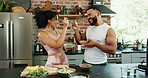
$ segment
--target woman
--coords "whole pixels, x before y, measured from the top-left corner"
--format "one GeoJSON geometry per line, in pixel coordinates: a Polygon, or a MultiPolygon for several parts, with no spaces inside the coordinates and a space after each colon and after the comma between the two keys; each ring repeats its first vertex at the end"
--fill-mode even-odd
{"type": "Polygon", "coordinates": [[[64,26],[62,31],[61,31],[55,27],[59,24],[58,17],[57,13],[49,10],[45,10],[47,11],[40,11],[36,14],[34,18],[36,19],[36,22],[39,29],[41,29],[41,31],[39,31],[38,35],[39,41],[43,44],[43,48],[44,47],[48,54],[48,58],[46,63],[45,66],[52,65],[68,65],[68,61],[67,57],[64,52],[63,47],[66,34],[67,28],[69,24],[69,22],[67,18],[64,18],[63,23],[64,26]]]}

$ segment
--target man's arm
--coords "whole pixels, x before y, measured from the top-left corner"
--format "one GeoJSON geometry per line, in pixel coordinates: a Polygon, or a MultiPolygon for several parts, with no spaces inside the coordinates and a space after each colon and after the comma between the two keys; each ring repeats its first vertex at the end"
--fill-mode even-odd
{"type": "Polygon", "coordinates": [[[106,40],[107,45],[101,44],[96,42],[92,40],[91,41],[90,39],[88,44],[85,44],[85,47],[96,47],[103,51],[104,52],[111,54],[115,54],[116,52],[117,46],[116,39],[116,35],[113,29],[111,28],[109,28],[107,33],[106,40]]]}
{"type": "Polygon", "coordinates": [[[79,46],[80,42],[79,41],[81,40],[81,36],[79,30],[77,30],[79,29],[75,30],[75,34],[74,34],[77,45],[78,44],[79,46]]]}
{"type": "Polygon", "coordinates": [[[81,34],[79,31],[75,31],[75,38],[78,45],[80,45],[80,40],[86,40],[86,32],[81,34]]]}
{"type": "Polygon", "coordinates": [[[83,33],[81,34],[78,29],[78,25],[76,21],[75,20],[73,25],[72,23],[72,27],[75,32],[75,34],[74,35],[77,43],[79,46],[80,42],[78,41],[82,40],[86,40],[86,30],[85,33],[83,33]]]}
{"type": "Polygon", "coordinates": [[[116,53],[117,45],[116,40],[116,36],[115,31],[111,28],[109,28],[107,34],[106,41],[107,45],[103,45],[98,43],[96,43],[96,47],[105,52],[111,54],[115,54],[116,53]]]}

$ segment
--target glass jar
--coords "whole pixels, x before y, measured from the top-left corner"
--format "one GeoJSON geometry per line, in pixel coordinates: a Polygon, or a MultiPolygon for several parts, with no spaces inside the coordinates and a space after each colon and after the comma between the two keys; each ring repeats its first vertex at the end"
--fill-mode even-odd
{"type": "Polygon", "coordinates": [[[56,10],[57,13],[60,14],[61,14],[61,6],[59,5],[57,5],[56,10]]]}
{"type": "Polygon", "coordinates": [[[62,10],[62,14],[65,15],[67,14],[67,10],[66,6],[63,6],[62,10]]]}

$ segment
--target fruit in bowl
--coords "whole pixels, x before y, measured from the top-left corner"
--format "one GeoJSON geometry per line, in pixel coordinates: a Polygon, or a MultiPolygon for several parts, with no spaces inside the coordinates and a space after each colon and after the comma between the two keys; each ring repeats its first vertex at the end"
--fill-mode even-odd
{"type": "Polygon", "coordinates": [[[93,66],[90,64],[79,64],[79,68],[80,67],[84,69],[89,69],[93,66]]]}

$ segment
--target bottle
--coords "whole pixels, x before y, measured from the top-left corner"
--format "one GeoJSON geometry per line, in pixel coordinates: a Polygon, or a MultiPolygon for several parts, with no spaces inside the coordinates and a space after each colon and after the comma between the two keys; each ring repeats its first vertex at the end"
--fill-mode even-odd
{"type": "Polygon", "coordinates": [[[56,10],[57,13],[60,14],[61,14],[61,6],[59,5],[57,5],[56,10]]]}
{"type": "Polygon", "coordinates": [[[67,14],[67,10],[66,6],[63,6],[62,10],[62,14],[65,15],[67,14]]]}
{"type": "Polygon", "coordinates": [[[37,44],[36,46],[36,50],[38,53],[39,49],[39,44],[37,44]]]}
{"type": "Polygon", "coordinates": [[[128,68],[127,71],[127,77],[129,78],[130,76],[130,68],[128,68]]]}
{"type": "Polygon", "coordinates": [[[43,54],[43,48],[41,44],[40,47],[40,54],[43,54]]]}

